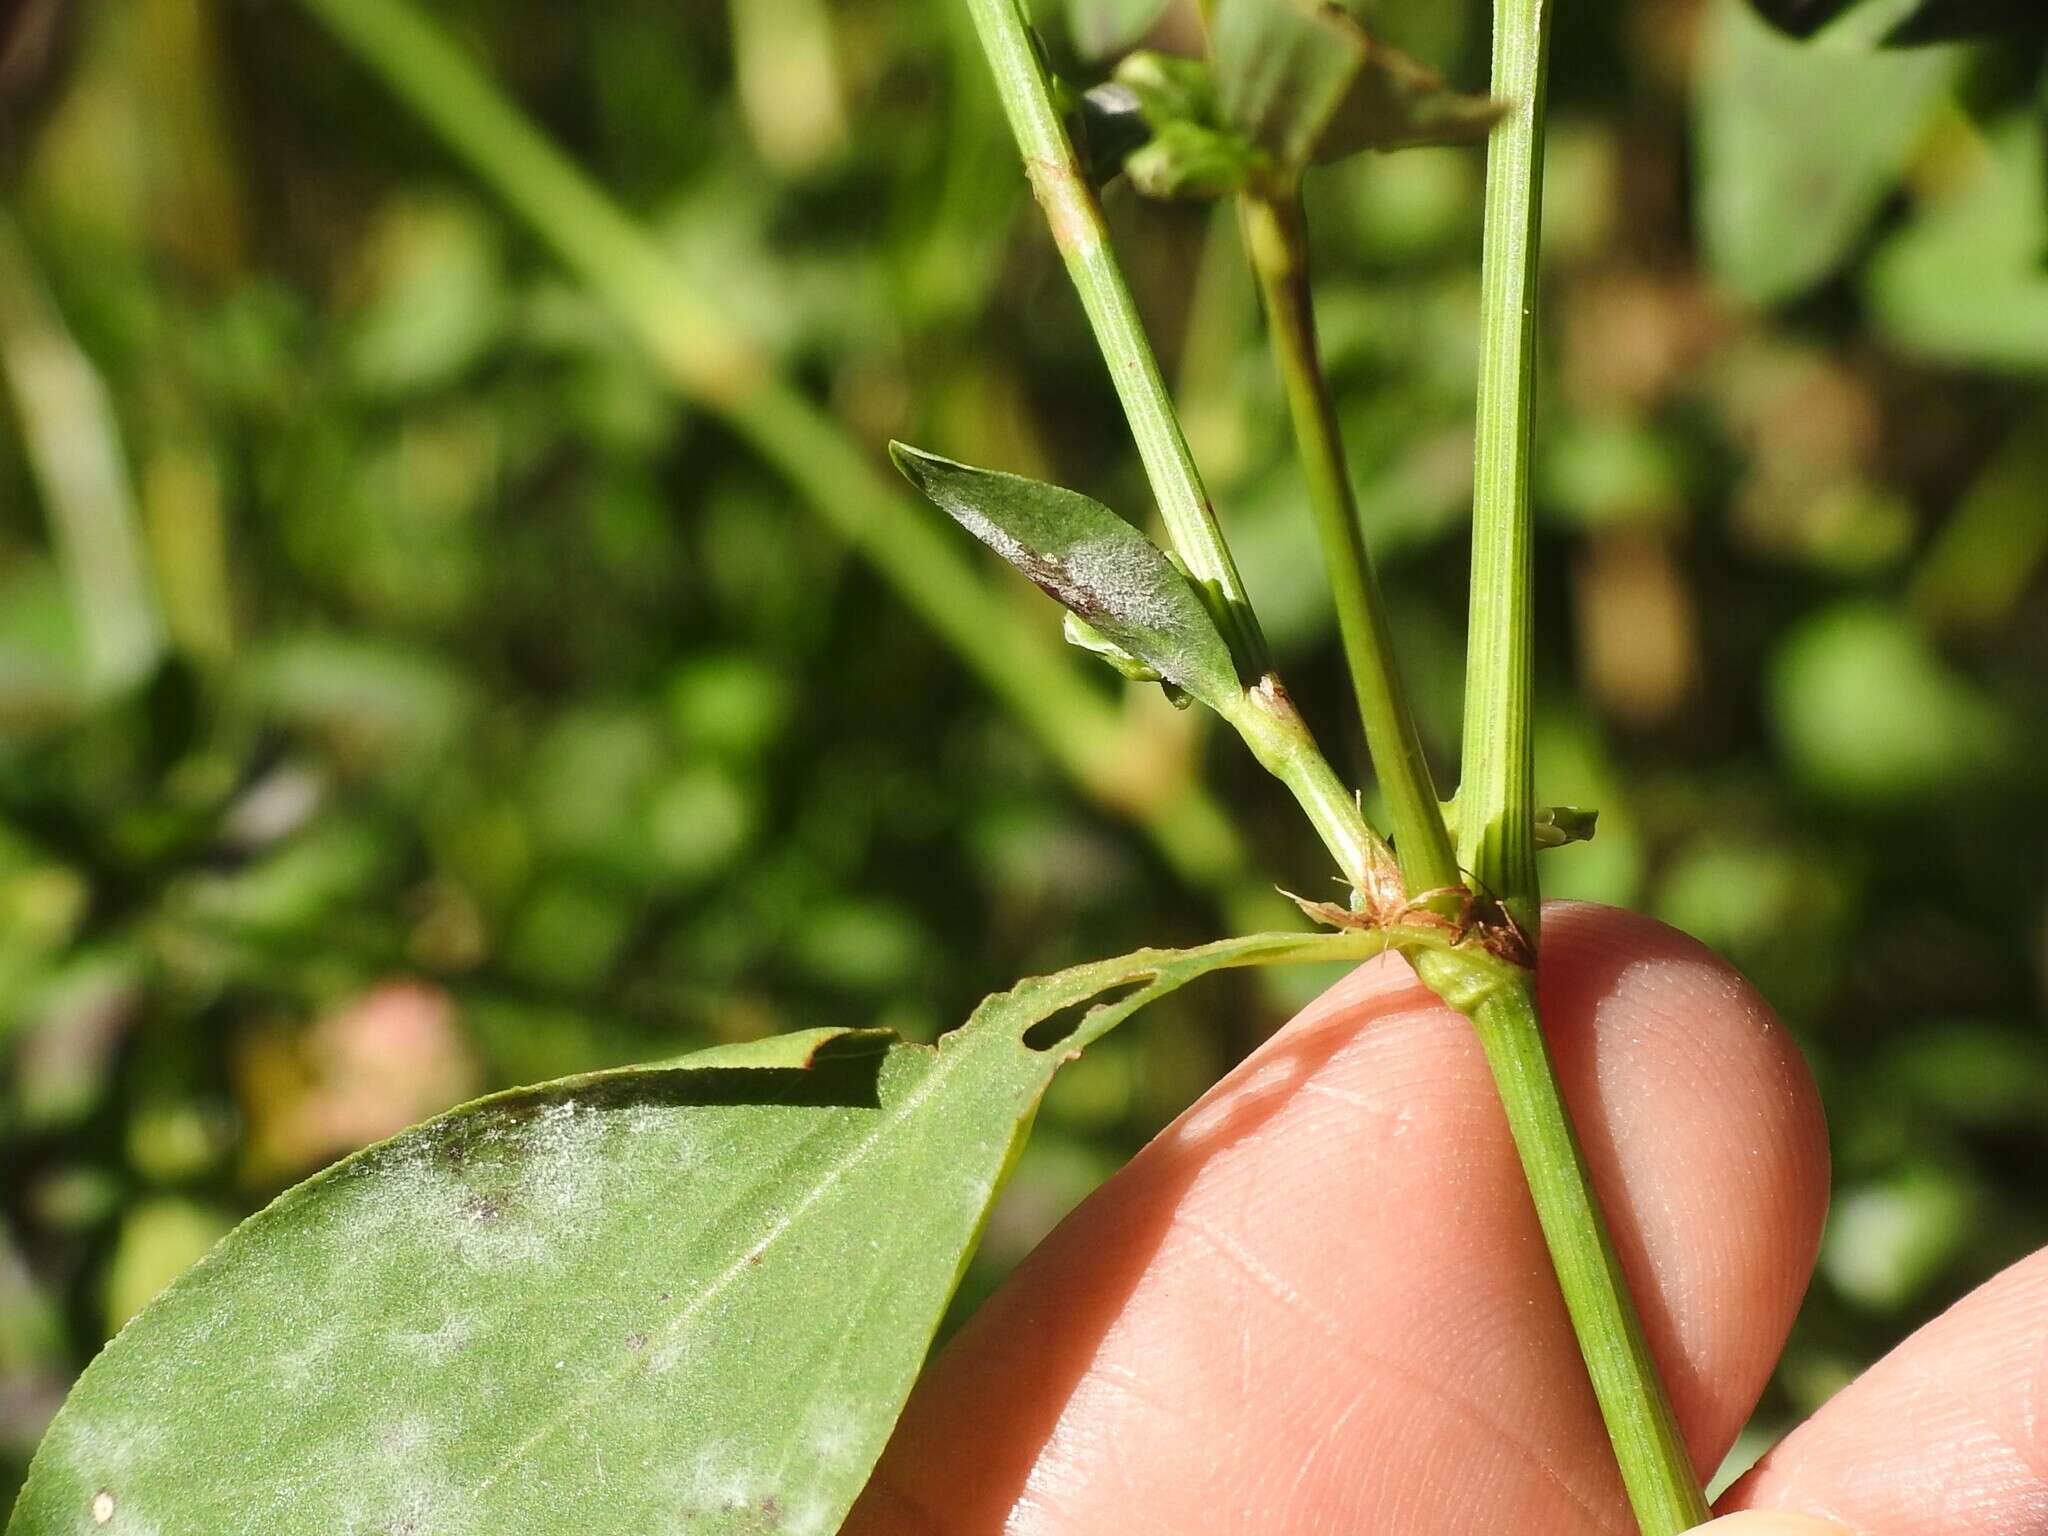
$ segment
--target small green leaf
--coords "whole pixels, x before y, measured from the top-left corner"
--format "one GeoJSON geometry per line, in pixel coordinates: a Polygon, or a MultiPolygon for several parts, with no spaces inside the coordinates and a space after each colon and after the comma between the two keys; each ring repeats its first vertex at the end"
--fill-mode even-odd
{"type": "Polygon", "coordinates": [[[1145,196],[1163,199],[1214,199],[1232,194],[1253,182],[1264,160],[1236,132],[1206,128],[1190,122],[1170,122],[1159,129],[1151,141],[1127,156],[1123,168],[1133,187],[1145,196]]]}
{"type": "Polygon", "coordinates": [[[1157,128],[1173,122],[1187,122],[1210,127],[1221,126],[1216,99],[1213,70],[1207,61],[1146,50],[1131,54],[1116,67],[1114,82],[1132,95],[1146,120],[1157,128]]]}
{"type": "Polygon", "coordinates": [[[1068,642],[1095,655],[1128,680],[1139,682],[1156,682],[1164,680],[1158,670],[1107,638],[1070,610],[1063,617],[1063,635],[1068,642]]]}
{"type": "Polygon", "coordinates": [[[1322,0],[1217,0],[1211,30],[1217,97],[1223,120],[1239,129],[1285,175],[1295,175],[1313,161],[1369,149],[1387,150],[1426,144],[1460,143],[1482,138],[1503,113],[1498,103],[1453,92],[1437,74],[1365,32],[1347,12],[1322,0]]]}
{"type": "Polygon", "coordinates": [[[1195,586],[1157,547],[1108,508],[1078,493],[1018,476],[961,464],[894,442],[889,451],[900,470],[927,497],[1109,641],[1205,703],[1222,711],[1234,706],[1242,690],[1228,646],[1195,586]]]}
{"type": "MultiPolygon", "coordinates": [[[[1540,850],[1593,840],[1599,815],[1597,810],[1559,804],[1539,809],[1533,819],[1534,845],[1540,850]]],[[[1448,830],[1454,838],[1458,829],[1458,802],[1456,796],[1442,804],[1441,809],[1448,830]]]]}
{"type": "Polygon", "coordinates": [[[1553,848],[1590,840],[1594,837],[1599,814],[1597,810],[1573,806],[1551,806],[1540,810],[1535,819],[1534,837],[1538,849],[1553,848]]]}
{"type": "Polygon", "coordinates": [[[7,1529],[9,1536],[396,1533],[700,1532],[707,1536],[836,1530],[873,1467],[1047,1085],[1064,1061],[1150,1000],[1218,967],[1363,958],[1386,947],[1386,932],[1256,935],[1180,952],[1148,950],[1028,981],[989,999],[936,1047],[891,1042],[882,1032],[829,1030],[504,1093],[457,1110],[335,1165],[246,1222],[141,1313],[85,1372],[41,1445],[7,1529]]]}
{"type": "Polygon", "coordinates": [[[1177,708],[1185,708],[1192,701],[1186,691],[1164,678],[1154,667],[1116,645],[1069,610],[1063,617],[1063,632],[1067,641],[1097,656],[1118,673],[1130,681],[1159,683],[1166,698],[1177,708]]]}
{"type": "Polygon", "coordinates": [[[1167,0],[1065,0],[1068,28],[1076,52],[1084,59],[1091,61],[1112,58],[1126,51],[1150,30],[1165,10],[1167,0]]]}

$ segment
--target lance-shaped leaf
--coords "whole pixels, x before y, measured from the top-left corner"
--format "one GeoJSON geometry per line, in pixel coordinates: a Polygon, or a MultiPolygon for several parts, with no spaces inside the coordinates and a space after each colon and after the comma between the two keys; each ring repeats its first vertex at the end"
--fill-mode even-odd
{"type": "Polygon", "coordinates": [[[837,1530],[882,1449],[1039,1100],[1061,1064],[1150,999],[1220,966],[1365,957],[1385,946],[1384,933],[1250,936],[1183,952],[1144,951],[1018,984],[934,1047],[891,1042],[884,1032],[825,1030],[643,1068],[581,1076],[478,1101],[359,1154],[279,1197],[146,1308],[89,1367],[50,1428],[7,1527],[9,1536],[210,1536],[251,1530],[270,1536],[552,1536],[575,1532],[828,1533],[837,1530]]]}
{"type": "Polygon", "coordinates": [[[1197,589],[1163,552],[1107,507],[1077,492],[1022,477],[958,463],[893,442],[889,448],[896,465],[922,493],[1106,639],[1194,697],[1222,711],[1233,706],[1242,690],[1229,648],[1197,589]]]}
{"type": "Polygon", "coordinates": [[[1323,0],[1217,0],[1210,29],[1220,115],[1270,158],[1278,173],[1293,176],[1313,161],[1361,150],[1463,142],[1483,137],[1503,111],[1497,102],[1453,92],[1435,73],[1366,33],[1346,11],[1323,0]]]}

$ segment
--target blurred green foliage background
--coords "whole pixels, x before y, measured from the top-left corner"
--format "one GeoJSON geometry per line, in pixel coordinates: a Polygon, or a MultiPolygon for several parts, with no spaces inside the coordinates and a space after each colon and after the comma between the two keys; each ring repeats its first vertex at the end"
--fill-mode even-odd
{"type": "MultiPolygon", "coordinates": [[[[24,0],[0,63],[0,1054],[0,1481],[10,1488],[72,1375],[120,1322],[241,1215],[328,1159],[482,1089],[801,1025],[884,1024],[928,1038],[1016,976],[1131,947],[1293,920],[1270,886],[1316,889],[1324,862],[1275,785],[1201,723],[1055,649],[1051,606],[873,477],[887,436],[1072,484],[1143,518],[1143,482],[1085,326],[1027,196],[961,8],[935,0],[437,1],[426,14],[632,222],[510,153],[507,123],[434,78],[432,127],[312,14],[347,19],[355,0],[24,0]],[[992,635],[977,659],[930,621],[945,609],[992,635]]],[[[1818,1282],[1749,1445],[1759,1447],[1917,1321],[2048,1235],[2048,742],[2048,138],[2040,40],[1862,55],[1784,43],[1733,0],[1580,0],[1562,20],[1553,70],[1541,459],[1540,794],[1601,809],[1597,841],[1544,856],[1546,890],[1643,907],[1747,967],[1813,1058],[1835,1128],[1838,1196],[1818,1282]]],[[[1311,182],[1322,324],[1363,502],[1440,774],[1456,760],[1477,289],[1480,155],[1432,150],[1343,162],[1311,182]]],[[[1361,765],[1309,523],[1232,220],[1110,189],[1108,211],[1281,664],[1339,761],[1361,765]]],[[[1301,992],[1235,978],[1172,1001],[1063,1075],[967,1290],[976,1296],[1082,1194],[1282,1017],[1301,992]]],[[[1486,74],[1480,5],[1383,6],[1397,40],[1469,85],[1486,74]]],[[[1061,67],[1085,82],[1117,32],[1111,0],[1044,5],[1061,67]]],[[[1177,11],[1153,40],[1191,41],[1177,11]]]]}

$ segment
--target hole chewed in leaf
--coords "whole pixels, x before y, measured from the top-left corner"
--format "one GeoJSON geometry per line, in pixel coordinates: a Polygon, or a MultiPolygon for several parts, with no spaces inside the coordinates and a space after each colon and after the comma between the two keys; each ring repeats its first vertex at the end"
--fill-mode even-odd
{"type": "Polygon", "coordinates": [[[1150,986],[1157,980],[1156,973],[1146,972],[1134,976],[1103,991],[1059,1009],[1028,1028],[1022,1036],[1023,1044],[1035,1051],[1047,1051],[1070,1039],[1089,1017],[1126,999],[1150,986]]]}

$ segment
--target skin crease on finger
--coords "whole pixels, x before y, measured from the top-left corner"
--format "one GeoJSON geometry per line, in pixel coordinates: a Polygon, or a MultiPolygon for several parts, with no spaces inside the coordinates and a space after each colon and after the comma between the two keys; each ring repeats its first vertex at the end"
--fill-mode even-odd
{"type": "MultiPolygon", "coordinates": [[[[1634,1530],[1492,1084],[1472,1031],[1391,958],[1360,968],[1264,1045],[1073,1214],[990,1300],[928,1372],[847,1531],[862,1536],[1014,1532],[1022,1536],[1500,1532],[1534,1535],[1634,1530]]],[[[1767,1006],[1726,964],[1669,928],[1614,909],[1559,904],[1546,910],[1541,987],[1546,1026],[1593,1172],[1696,1462],[1709,1469],[1725,1451],[1767,1379],[1811,1270],[1827,1197],[1825,1126],[1807,1069],[1767,1006]]]]}

